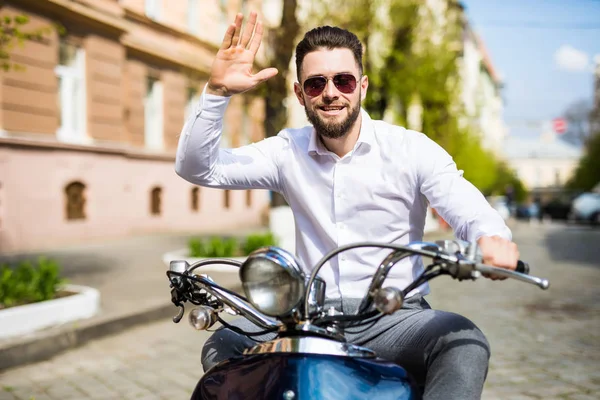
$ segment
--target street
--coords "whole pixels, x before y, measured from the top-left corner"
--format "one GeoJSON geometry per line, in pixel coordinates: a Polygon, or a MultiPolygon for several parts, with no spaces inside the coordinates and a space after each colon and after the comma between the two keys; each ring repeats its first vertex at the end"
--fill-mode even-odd
{"type": "MultiPolygon", "coordinates": [[[[433,307],[463,314],[474,321],[485,333],[491,345],[492,355],[483,399],[569,399],[573,400],[598,399],[600,391],[600,248],[600,229],[556,223],[542,225],[519,223],[513,227],[514,240],[519,246],[522,258],[530,263],[532,274],[549,279],[552,287],[546,291],[514,280],[494,281],[483,279],[473,282],[456,282],[444,276],[432,282],[432,294],[427,297],[433,307]]],[[[202,345],[209,333],[192,330],[185,317],[179,325],[166,320],[126,331],[120,334],[95,341],[47,361],[6,371],[0,375],[0,400],[111,399],[184,399],[189,397],[202,373],[199,361],[202,345]]]]}

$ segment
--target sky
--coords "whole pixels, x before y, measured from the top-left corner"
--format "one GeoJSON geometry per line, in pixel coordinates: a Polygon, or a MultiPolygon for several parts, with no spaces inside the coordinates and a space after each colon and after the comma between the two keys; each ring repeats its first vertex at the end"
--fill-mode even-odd
{"type": "Polygon", "coordinates": [[[541,123],[562,116],[567,107],[580,100],[588,100],[592,105],[594,82],[593,74],[594,56],[600,57],[600,0],[462,0],[470,22],[474,29],[482,38],[489,52],[494,66],[504,81],[503,97],[505,101],[504,118],[511,136],[532,137],[539,135],[541,123]]]}

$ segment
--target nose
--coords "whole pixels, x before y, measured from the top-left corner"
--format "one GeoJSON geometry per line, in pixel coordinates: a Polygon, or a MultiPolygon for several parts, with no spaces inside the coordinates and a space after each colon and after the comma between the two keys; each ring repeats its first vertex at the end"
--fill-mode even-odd
{"type": "Polygon", "coordinates": [[[334,99],[338,97],[338,92],[332,79],[328,79],[325,88],[323,92],[323,96],[326,98],[334,99]]]}

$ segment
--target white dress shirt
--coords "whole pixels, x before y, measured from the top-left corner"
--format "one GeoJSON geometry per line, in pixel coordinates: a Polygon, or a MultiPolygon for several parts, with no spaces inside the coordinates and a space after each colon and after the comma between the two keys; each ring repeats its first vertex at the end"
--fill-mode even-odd
{"type": "MultiPolygon", "coordinates": [[[[223,118],[229,98],[203,93],[198,105],[183,127],[176,156],[176,172],[187,181],[198,185],[224,189],[265,189],[282,193],[293,211],[296,229],[296,254],[307,274],[325,254],[339,246],[361,241],[374,241],[401,244],[422,240],[428,202],[453,228],[457,237],[466,240],[475,240],[484,235],[498,235],[511,240],[511,233],[500,216],[473,185],[465,180],[448,153],[424,134],[373,119],[362,109],[362,123],[358,141],[350,153],[341,158],[326,149],[311,126],[298,129],[284,129],[277,136],[234,149],[223,149],[219,147],[223,118]]],[[[319,276],[326,281],[328,298],[362,298],[365,294],[375,269],[391,250],[357,249],[345,252],[334,258],[320,270],[319,276]]],[[[402,260],[392,269],[384,285],[403,289],[423,271],[423,263],[419,256],[402,260]]],[[[430,291],[426,283],[409,294],[419,292],[424,295],[430,291]]]]}

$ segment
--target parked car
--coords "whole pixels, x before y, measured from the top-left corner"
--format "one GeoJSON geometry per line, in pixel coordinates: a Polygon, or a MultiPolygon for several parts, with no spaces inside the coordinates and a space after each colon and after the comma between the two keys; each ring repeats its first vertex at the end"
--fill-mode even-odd
{"type": "Polygon", "coordinates": [[[576,197],[572,204],[570,217],[577,221],[589,222],[595,225],[600,225],[600,193],[592,192],[586,192],[576,197]]]}
{"type": "Polygon", "coordinates": [[[540,208],[538,204],[534,202],[530,203],[518,205],[516,211],[516,218],[528,221],[532,219],[536,219],[540,218],[540,208]]]}
{"type": "Polygon", "coordinates": [[[549,218],[553,220],[568,220],[571,212],[572,203],[577,194],[570,194],[565,194],[558,197],[552,199],[541,206],[541,213],[543,218],[549,218]]]}

